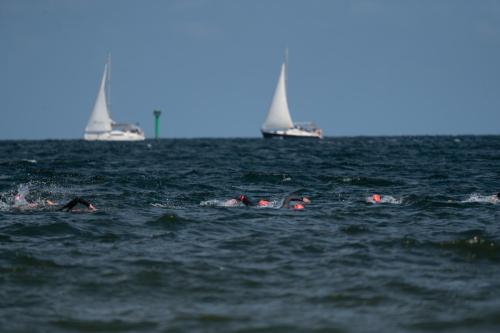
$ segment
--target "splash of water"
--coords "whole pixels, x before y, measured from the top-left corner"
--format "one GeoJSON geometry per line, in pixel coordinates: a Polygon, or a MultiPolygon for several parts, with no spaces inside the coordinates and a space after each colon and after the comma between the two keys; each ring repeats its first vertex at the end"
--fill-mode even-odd
{"type": "Polygon", "coordinates": [[[500,200],[497,195],[492,195],[486,196],[476,193],[472,193],[468,198],[460,202],[465,203],[489,203],[496,204],[500,203],[500,200]]]}
{"type": "Polygon", "coordinates": [[[369,196],[365,198],[365,201],[368,203],[374,204],[381,203],[391,204],[395,204],[397,205],[402,204],[403,200],[402,198],[396,198],[392,196],[388,195],[381,195],[380,197],[380,201],[378,202],[374,200],[372,196],[369,196]]]}

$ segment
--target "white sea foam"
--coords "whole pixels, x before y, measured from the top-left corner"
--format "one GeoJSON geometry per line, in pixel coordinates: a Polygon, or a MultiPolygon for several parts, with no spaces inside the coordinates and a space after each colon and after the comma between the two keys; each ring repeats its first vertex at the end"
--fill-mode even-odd
{"type": "Polygon", "coordinates": [[[484,196],[484,195],[473,193],[466,199],[460,202],[465,203],[489,203],[496,204],[500,203],[500,199],[495,195],[484,196]]]}
{"type": "Polygon", "coordinates": [[[224,200],[212,199],[210,200],[200,202],[200,206],[205,206],[224,207],[233,207],[244,206],[244,204],[239,201],[235,199],[224,200]]]}
{"type": "Polygon", "coordinates": [[[347,183],[355,182],[360,181],[360,177],[343,177],[342,180],[342,182],[347,183]]]}
{"type": "Polygon", "coordinates": [[[281,201],[272,200],[274,201],[268,201],[267,205],[265,206],[257,206],[257,208],[281,208],[284,200],[279,200],[281,201]]]}
{"type": "Polygon", "coordinates": [[[149,204],[153,207],[160,208],[169,208],[171,209],[176,208],[180,208],[180,206],[173,203],[168,203],[163,202],[165,203],[153,203],[149,204]]]}
{"type": "MultiPolygon", "coordinates": [[[[245,207],[245,205],[241,202],[235,199],[223,200],[216,199],[213,199],[209,200],[200,202],[200,206],[224,207],[245,207]]],[[[279,200],[273,200],[268,202],[266,206],[259,206],[255,201],[256,205],[252,207],[260,209],[272,208],[277,209],[282,207],[283,201],[283,200],[277,201],[279,200]]]]}
{"type": "Polygon", "coordinates": [[[396,198],[392,196],[388,195],[380,195],[381,199],[380,198],[380,202],[376,202],[371,195],[365,198],[365,200],[367,203],[378,204],[382,203],[389,204],[396,204],[398,205],[402,203],[404,199],[400,198],[396,198]]]}
{"type": "Polygon", "coordinates": [[[151,206],[159,208],[168,208],[169,206],[168,204],[158,203],[151,203],[151,206]]]}
{"type": "Polygon", "coordinates": [[[47,200],[49,200],[54,203],[55,202],[55,198],[67,192],[67,189],[57,187],[51,184],[48,185],[44,183],[35,183],[30,182],[26,183],[20,184],[10,190],[0,193],[0,210],[6,211],[9,210],[25,210],[42,209],[51,206],[47,200]]]}
{"type": "Polygon", "coordinates": [[[10,209],[12,207],[9,204],[0,200],[0,211],[6,211],[10,209]]]}

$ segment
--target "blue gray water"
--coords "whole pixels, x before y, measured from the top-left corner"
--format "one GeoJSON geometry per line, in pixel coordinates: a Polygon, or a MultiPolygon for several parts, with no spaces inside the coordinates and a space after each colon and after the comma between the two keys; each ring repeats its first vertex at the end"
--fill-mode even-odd
{"type": "Polygon", "coordinates": [[[500,206],[491,195],[500,191],[500,136],[466,137],[395,137],[331,138],[318,142],[243,139],[164,140],[135,143],[92,143],[80,141],[0,141],[0,332],[366,332],[387,331],[410,332],[492,332],[500,329],[500,206]],[[263,197],[278,203],[289,193],[308,195],[312,201],[302,212],[273,208],[225,207],[223,201],[243,193],[255,199],[263,197]],[[62,213],[44,204],[46,198],[62,204],[77,195],[97,205],[96,213],[62,213]],[[366,199],[375,192],[384,196],[382,204],[372,204],[366,199]],[[21,204],[14,199],[17,193],[23,198],[21,204]]]}

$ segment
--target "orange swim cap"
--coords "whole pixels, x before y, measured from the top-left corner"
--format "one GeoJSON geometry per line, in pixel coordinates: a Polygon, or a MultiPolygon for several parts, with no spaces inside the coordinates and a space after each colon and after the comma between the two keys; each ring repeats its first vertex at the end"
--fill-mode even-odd
{"type": "Polygon", "coordinates": [[[377,202],[377,203],[381,201],[381,196],[378,194],[373,194],[372,197],[373,201],[377,202]]]}
{"type": "Polygon", "coordinates": [[[301,204],[294,204],[292,207],[292,209],[296,210],[300,210],[304,209],[304,206],[301,204]]]}
{"type": "Polygon", "coordinates": [[[269,201],[262,199],[258,201],[258,206],[263,207],[267,207],[269,205],[269,201]]]}

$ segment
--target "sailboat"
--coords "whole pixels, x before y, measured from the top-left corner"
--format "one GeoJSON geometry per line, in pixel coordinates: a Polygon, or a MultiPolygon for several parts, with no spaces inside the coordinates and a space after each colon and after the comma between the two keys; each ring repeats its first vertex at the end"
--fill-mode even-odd
{"type": "Polygon", "coordinates": [[[84,139],[88,141],[141,141],[145,139],[144,133],[142,129],[136,125],[127,123],[123,124],[117,123],[111,119],[109,109],[108,100],[106,92],[106,84],[110,84],[109,80],[110,74],[110,59],[108,59],[108,63],[105,64],[103,75],[100,84],[99,89],[90,118],[85,129],[84,139]]]}
{"type": "Polygon", "coordinates": [[[261,128],[261,132],[264,138],[309,138],[320,139],[323,137],[321,129],[317,128],[314,123],[308,122],[294,123],[291,118],[290,112],[288,106],[286,90],[286,78],[287,56],[285,56],[285,60],[282,65],[278,81],[271,105],[268,111],[267,117],[261,128]]]}

